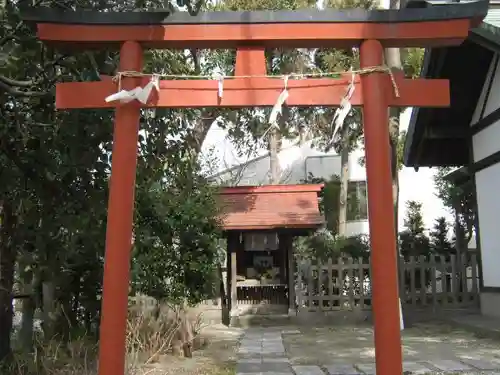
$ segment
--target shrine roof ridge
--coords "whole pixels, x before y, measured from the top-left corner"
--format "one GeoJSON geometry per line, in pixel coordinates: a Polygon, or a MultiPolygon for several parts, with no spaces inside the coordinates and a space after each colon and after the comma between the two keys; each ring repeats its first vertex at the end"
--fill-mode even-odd
{"type": "Polygon", "coordinates": [[[474,2],[460,3],[455,2],[451,3],[446,2],[439,5],[432,5],[428,4],[422,8],[416,8],[410,7],[398,10],[367,10],[361,9],[329,10],[315,10],[307,9],[295,11],[239,11],[203,12],[192,17],[188,12],[172,12],[167,9],[160,9],[152,11],[126,12],[104,12],[84,10],[68,11],[59,10],[42,7],[34,7],[23,11],[21,15],[22,19],[28,22],[76,25],[97,25],[101,26],[110,25],[190,25],[245,24],[296,23],[393,23],[435,21],[443,21],[457,19],[476,19],[479,23],[487,13],[489,5],[488,0],[479,0],[474,2]]]}
{"type": "Polygon", "coordinates": [[[247,195],[256,194],[265,194],[269,193],[273,194],[280,193],[296,193],[315,192],[319,193],[323,188],[325,184],[285,184],[269,185],[247,186],[246,185],[226,187],[222,187],[219,194],[222,195],[226,195],[243,194],[247,195]]]}

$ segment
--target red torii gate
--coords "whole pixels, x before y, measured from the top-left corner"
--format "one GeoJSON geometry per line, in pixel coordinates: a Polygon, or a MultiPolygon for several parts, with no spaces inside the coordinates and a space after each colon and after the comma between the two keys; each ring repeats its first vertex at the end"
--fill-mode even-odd
{"type": "MultiPolygon", "coordinates": [[[[424,9],[335,11],[217,12],[205,13],[192,17],[185,13],[171,14],[167,11],[107,13],[87,11],[64,12],[35,7],[23,14],[23,20],[37,22],[39,39],[54,46],[78,48],[120,48],[120,72],[142,72],[143,48],[237,48],[235,75],[244,77],[225,80],[223,98],[218,97],[218,80],[165,80],[160,82],[160,90],[144,107],[154,108],[233,107],[273,106],[283,87],[283,80],[261,77],[267,75],[263,49],[277,47],[300,48],[349,48],[359,45],[361,68],[383,67],[383,48],[412,46],[425,47],[460,44],[467,36],[470,28],[478,25],[487,13],[488,0],[475,3],[444,5],[424,9]]],[[[450,104],[448,80],[409,80],[400,75],[394,77],[400,95],[396,95],[389,75],[379,70],[355,78],[356,89],[350,103],[363,107],[370,231],[377,373],[381,375],[402,374],[402,360],[399,313],[397,264],[392,195],[388,123],[388,106],[423,106],[444,107],[450,104]]],[[[134,196],[139,121],[141,104],[136,100],[127,104],[106,103],[104,99],[117,91],[117,82],[105,78],[100,82],[77,82],[56,84],[56,109],[92,108],[116,108],[107,228],[100,341],[99,375],[123,375],[134,196]]],[[[287,106],[338,106],[349,82],[345,77],[340,79],[329,78],[290,80],[288,84],[289,96],[287,106]]],[[[120,81],[122,88],[128,90],[146,84],[150,79],[124,75],[120,81]]]]}

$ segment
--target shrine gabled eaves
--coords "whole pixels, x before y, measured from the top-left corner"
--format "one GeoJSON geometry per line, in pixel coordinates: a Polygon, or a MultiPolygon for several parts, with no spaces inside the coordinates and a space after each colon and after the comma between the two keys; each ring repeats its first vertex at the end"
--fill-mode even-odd
{"type": "Polygon", "coordinates": [[[324,185],[318,184],[307,184],[305,185],[283,185],[249,186],[230,187],[222,188],[219,197],[222,212],[221,218],[224,231],[236,230],[240,231],[247,230],[309,229],[319,228],[324,222],[324,216],[319,212],[318,199],[318,194],[324,185]]]}

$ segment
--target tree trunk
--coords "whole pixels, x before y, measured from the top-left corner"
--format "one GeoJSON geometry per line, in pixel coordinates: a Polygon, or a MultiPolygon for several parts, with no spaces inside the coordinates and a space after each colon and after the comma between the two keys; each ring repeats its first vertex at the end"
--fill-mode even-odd
{"type": "MultiPolygon", "coordinates": [[[[463,243],[464,237],[463,228],[460,221],[460,218],[457,204],[455,204],[454,214],[455,244],[456,257],[456,261],[459,262],[459,267],[457,267],[457,274],[452,277],[456,277],[458,284],[458,288],[459,288],[458,292],[463,292],[462,273],[460,272],[462,261],[462,250],[466,254],[467,248],[463,243]]],[[[467,262],[467,254],[464,261],[467,262]]]]}
{"type": "Polygon", "coordinates": [[[279,151],[279,133],[277,129],[273,127],[270,131],[269,138],[270,164],[270,184],[279,184],[280,180],[280,168],[278,155],[279,151]]]}
{"type": "Polygon", "coordinates": [[[30,267],[32,265],[25,264],[20,267],[22,269],[21,276],[24,287],[24,292],[25,296],[22,302],[22,315],[21,326],[19,336],[23,349],[27,351],[31,351],[33,347],[34,321],[36,305],[35,300],[35,292],[37,288],[37,278],[31,270],[27,270],[26,267],[30,267]]]}
{"type": "Polygon", "coordinates": [[[339,236],[346,236],[347,228],[348,195],[349,175],[349,130],[348,126],[343,126],[341,142],[342,142],[340,153],[341,159],[340,191],[339,198],[338,232],[339,236]]]}
{"type": "Polygon", "coordinates": [[[208,111],[202,111],[200,119],[196,122],[193,134],[192,146],[194,146],[194,149],[197,154],[201,153],[202,146],[205,139],[211,127],[215,120],[216,115],[208,111]]]}
{"type": "MultiPolygon", "coordinates": [[[[389,127],[392,162],[392,176],[393,196],[393,200],[395,219],[396,249],[399,249],[398,242],[398,219],[399,197],[399,186],[398,171],[399,173],[398,156],[399,130],[399,121],[401,112],[399,108],[389,108],[389,127]]],[[[400,49],[398,48],[387,48],[385,51],[385,61],[387,66],[392,69],[395,74],[403,71],[400,49]]],[[[400,9],[400,0],[390,0],[389,9],[400,9]]]]}
{"type": "MultiPolygon", "coordinates": [[[[398,228],[399,206],[399,156],[398,152],[399,138],[399,120],[400,112],[398,108],[390,108],[389,113],[390,146],[391,148],[391,171],[392,179],[393,199],[393,203],[395,223],[395,229],[396,241],[398,238],[398,228]]],[[[398,249],[398,245],[396,248],[398,249]]]]}
{"type": "MultiPolygon", "coordinates": [[[[389,128],[391,152],[391,164],[393,195],[393,199],[394,217],[396,248],[398,259],[398,275],[400,274],[399,259],[400,259],[399,242],[398,220],[399,200],[399,181],[398,174],[399,170],[398,155],[399,131],[400,109],[391,107],[389,110],[389,128]]],[[[385,64],[395,73],[403,71],[400,48],[387,48],[385,51],[385,64]]],[[[389,9],[400,9],[400,0],[390,0],[389,9]]],[[[400,294],[404,287],[400,282],[399,288],[400,294]]]]}
{"type": "Polygon", "coordinates": [[[9,204],[4,202],[0,207],[0,299],[0,362],[9,357],[11,353],[11,334],[13,322],[13,301],[12,297],[14,278],[15,265],[17,253],[13,239],[15,228],[15,217],[9,204]]]}
{"type": "Polygon", "coordinates": [[[55,316],[55,283],[51,280],[44,280],[42,284],[43,318],[43,326],[44,334],[47,339],[52,339],[55,333],[55,325],[56,321],[55,316]]]}

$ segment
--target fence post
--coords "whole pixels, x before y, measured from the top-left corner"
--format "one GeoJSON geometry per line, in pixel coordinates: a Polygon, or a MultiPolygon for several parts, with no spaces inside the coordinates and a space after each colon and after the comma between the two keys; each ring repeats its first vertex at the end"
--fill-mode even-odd
{"type": "Polygon", "coordinates": [[[458,257],[454,254],[453,253],[450,257],[451,269],[451,287],[452,303],[453,305],[457,305],[457,296],[458,292],[457,283],[457,263],[458,257]]]}
{"type": "Polygon", "coordinates": [[[440,261],[441,283],[441,288],[442,296],[441,301],[443,305],[443,306],[447,306],[449,304],[448,291],[448,282],[447,267],[446,258],[442,255],[439,257],[440,261]]]}
{"type": "Polygon", "coordinates": [[[406,262],[404,258],[405,257],[399,256],[399,264],[398,271],[399,269],[399,274],[400,290],[399,288],[400,295],[400,299],[402,304],[406,304],[408,296],[407,297],[406,276],[406,262]]]}
{"type": "Polygon", "coordinates": [[[460,254],[459,263],[459,272],[458,270],[460,276],[459,281],[459,299],[462,304],[466,304],[470,303],[470,300],[467,286],[468,274],[467,276],[468,260],[468,255],[466,250],[460,254]]]}
{"type": "MultiPolygon", "coordinates": [[[[334,279],[333,270],[334,272],[333,262],[332,258],[328,258],[328,278],[327,299],[327,306],[329,309],[333,309],[335,304],[334,299],[334,279]]],[[[341,256],[338,259],[339,265],[341,261],[341,256]]],[[[322,306],[324,310],[324,302],[322,306]]]]}
{"type": "Polygon", "coordinates": [[[427,304],[427,269],[426,258],[425,256],[421,256],[420,255],[418,264],[420,269],[420,305],[422,306],[426,306],[427,304]]]}
{"type": "Polygon", "coordinates": [[[297,273],[296,292],[297,305],[298,312],[303,306],[303,279],[302,275],[303,267],[303,260],[301,260],[297,262],[297,270],[296,275],[297,273]]]}
{"type": "Polygon", "coordinates": [[[355,293],[354,286],[354,264],[353,259],[350,255],[348,258],[348,281],[349,279],[348,292],[349,304],[350,310],[355,310],[355,299],[354,297],[355,293]]]}
{"type": "MultiPolygon", "coordinates": [[[[364,280],[364,269],[365,271],[364,265],[364,261],[363,257],[358,257],[358,266],[357,264],[358,270],[359,287],[360,293],[360,309],[364,309],[365,307],[365,301],[364,280]]],[[[369,271],[370,277],[369,275],[370,283],[370,295],[371,293],[371,270],[369,267],[369,271]]],[[[370,305],[371,307],[371,302],[370,305]]]]}
{"type": "Polygon", "coordinates": [[[472,280],[471,287],[474,298],[472,299],[474,300],[475,304],[479,304],[479,297],[478,276],[478,260],[477,253],[472,253],[471,256],[471,274],[472,280]]]}
{"type": "Polygon", "coordinates": [[[437,289],[436,274],[437,270],[436,263],[435,255],[430,255],[429,258],[429,268],[431,276],[431,291],[432,297],[431,301],[432,301],[433,310],[434,312],[438,304],[437,297],[437,289]]]}
{"type": "Polygon", "coordinates": [[[314,310],[314,307],[313,298],[315,294],[314,281],[314,274],[312,262],[310,261],[309,263],[307,280],[308,282],[308,291],[307,296],[308,301],[307,303],[309,310],[314,310]]]}
{"type": "Polygon", "coordinates": [[[408,267],[410,272],[410,294],[411,304],[414,308],[417,304],[416,283],[416,261],[415,256],[410,256],[409,259],[408,267]]]}

